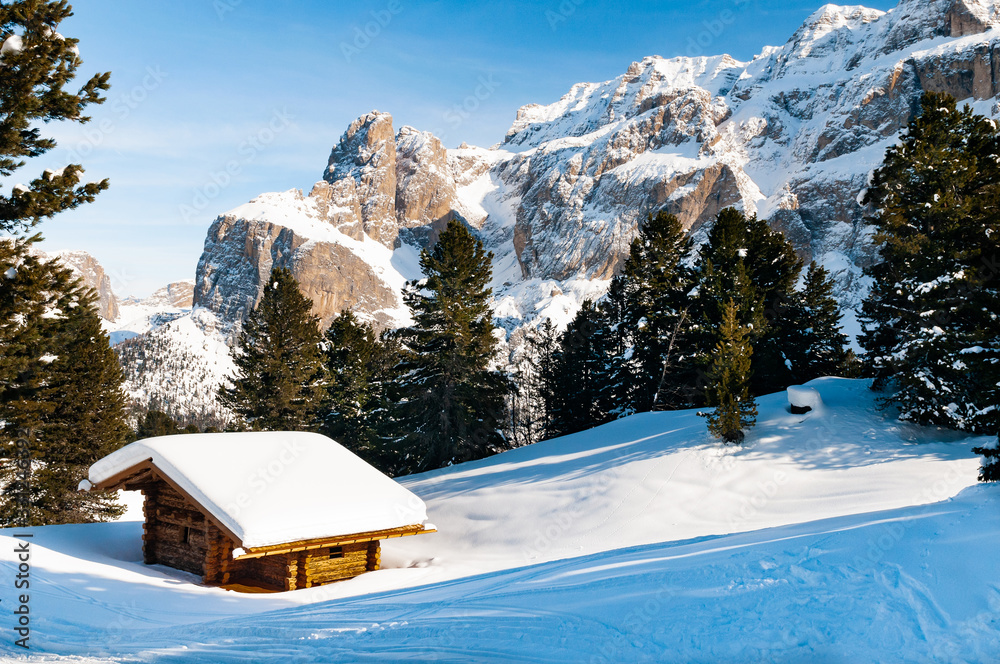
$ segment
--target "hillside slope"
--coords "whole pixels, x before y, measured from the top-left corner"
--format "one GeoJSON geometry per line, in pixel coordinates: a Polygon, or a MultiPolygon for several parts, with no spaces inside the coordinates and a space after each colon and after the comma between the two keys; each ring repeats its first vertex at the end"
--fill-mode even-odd
{"type": "MultiPolygon", "coordinates": [[[[726,448],[706,437],[704,421],[691,411],[645,414],[480,461],[403,479],[425,502],[439,533],[385,542],[382,570],[330,586],[274,595],[240,595],[198,586],[192,576],[165,567],[141,565],[139,522],[33,529],[33,647],[44,653],[160,661],[259,661],[266,654],[295,661],[688,661],[881,661],[886,652],[913,660],[981,661],[997,648],[1000,574],[992,563],[1000,527],[1000,495],[993,486],[974,487],[978,460],[969,451],[980,439],[897,423],[876,410],[865,381],[823,379],[813,382],[826,405],[807,415],[791,415],[781,393],[760,400],[760,421],[743,448],[726,448]]],[[[0,533],[0,567],[13,574],[11,530],[0,533]]],[[[12,586],[0,589],[4,607],[14,598],[12,586]]]]}

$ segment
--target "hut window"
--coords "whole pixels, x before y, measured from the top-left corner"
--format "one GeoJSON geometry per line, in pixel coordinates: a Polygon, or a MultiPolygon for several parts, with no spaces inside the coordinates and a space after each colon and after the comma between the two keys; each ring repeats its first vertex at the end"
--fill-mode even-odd
{"type": "Polygon", "coordinates": [[[343,547],[332,547],[329,551],[329,558],[334,559],[343,558],[343,547]]]}
{"type": "Polygon", "coordinates": [[[190,537],[191,531],[190,527],[184,526],[182,533],[182,543],[186,544],[190,543],[190,537]]]}

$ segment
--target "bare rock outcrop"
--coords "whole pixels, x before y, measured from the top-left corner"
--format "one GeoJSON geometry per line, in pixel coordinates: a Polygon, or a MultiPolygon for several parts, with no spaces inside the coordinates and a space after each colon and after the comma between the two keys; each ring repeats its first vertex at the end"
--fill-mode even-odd
{"type": "Polygon", "coordinates": [[[193,301],[195,305],[211,309],[224,320],[242,322],[259,301],[273,267],[290,268],[304,294],[313,300],[313,311],[325,326],[344,309],[351,308],[368,314],[379,323],[386,323],[393,317],[383,310],[399,307],[398,290],[384,280],[377,265],[372,265],[372,256],[390,257],[390,252],[387,248],[369,246],[337,230],[325,215],[321,199],[306,197],[294,190],[278,194],[267,194],[218,218],[210,227],[203,254],[198,264],[193,301]]]}
{"type": "Polygon", "coordinates": [[[456,201],[456,183],[449,166],[447,151],[439,139],[429,132],[422,132],[404,125],[396,135],[396,187],[395,206],[398,226],[411,243],[425,246],[436,241],[437,235],[455,215],[456,201]]]}
{"type": "Polygon", "coordinates": [[[339,193],[344,197],[343,201],[353,207],[355,201],[360,210],[360,218],[362,229],[368,236],[389,247],[393,246],[398,234],[395,209],[396,189],[396,143],[390,114],[373,111],[353,121],[331,153],[323,179],[336,186],[338,182],[353,180],[354,190],[353,201],[348,188],[339,189],[339,193]]]}
{"type": "Polygon", "coordinates": [[[102,265],[89,253],[82,251],[69,251],[47,252],[36,251],[38,255],[51,259],[57,260],[71,270],[78,279],[86,286],[94,290],[99,298],[97,302],[99,315],[106,320],[113,321],[119,317],[119,300],[113,290],[110,276],[105,271],[102,265]]]}
{"type": "Polygon", "coordinates": [[[172,283],[155,291],[149,296],[142,300],[143,305],[155,308],[179,308],[183,309],[193,307],[193,302],[195,281],[190,279],[172,283]]]}

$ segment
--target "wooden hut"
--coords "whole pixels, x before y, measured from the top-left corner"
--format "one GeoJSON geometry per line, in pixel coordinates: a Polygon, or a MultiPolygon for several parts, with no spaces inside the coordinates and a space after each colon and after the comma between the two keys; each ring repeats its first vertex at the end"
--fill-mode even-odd
{"type": "Polygon", "coordinates": [[[277,590],[306,588],[349,578],[380,567],[380,540],[435,531],[426,521],[426,507],[418,497],[330,439],[317,434],[294,432],[264,432],[178,435],[139,440],[94,463],[80,490],[139,490],[144,496],[143,558],[147,564],[162,564],[201,576],[206,584],[277,590]]]}

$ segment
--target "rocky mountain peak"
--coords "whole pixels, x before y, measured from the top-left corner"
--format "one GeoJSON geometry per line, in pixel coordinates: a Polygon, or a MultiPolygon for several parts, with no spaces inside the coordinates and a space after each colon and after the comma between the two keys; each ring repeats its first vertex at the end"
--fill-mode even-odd
{"type": "Polygon", "coordinates": [[[859,31],[885,16],[886,12],[867,8],[862,6],[842,6],[828,3],[812,14],[796,31],[788,41],[784,49],[786,57],[790,59],[807,58],[824,58],[838,48],[851,47],[859,42],[859,31]]]}
{"type": "Polygon", "coordinates": [[[710,96],[719,95],[730,88],[745,66],[728,55],[709,57],[682,57],[670,59],[652,56],[631,64],[624,75],[603,83],[578,83],[558,101],[548,105],[530,104],[519,108],[514,122],[506,134],[502,147],[509,149],[529,149],[554,140],[585,136],[607,126],[635,119],[655,106],[663,106],[695,87],[706,92],[710,96]]]}
{"type": "Polygon", "coordinates": [[[192,308],[195,283],[193,279],[171,283],[155,291],[141,301],[142,305],[152,308],[192,308]]]}
{"type": "Polygon", "coordinates": [[[816,258],[837,276],[841,301],[852,306],[864,291],[859,269],[874,258],[859,196],[873,170],[916,111],[923,91],[947,91],[960,100],[987,100],[1000,93],[1000,38],[994,38],[1000,0],[904,0],[889,13],[858,6],[825,5],[812,14],[781,47],[767,47],[748,64],[724,55],[705,57],[643,57],[611,81],[576,83],[557,102],[522,106],[501,144],[489,149],[467,146],[448,151],[434,135],[409,126],[394,130],[392,115],[374,110],[353,121],[332,151],[323,178],[308,195],[274,194],[263,208],[242,206],[220,218],[210,230],[194,299],[225,317],[239,317],[251,308],[259,294],[259,280],[273,264],[289,264],[324,318],[347,305],[387,322],[398,313],[396,284],[414,275],[417,249],[430,243],[447,220],[458,217],[477,230],[495,256],[494,285],[502,318],[534,317],[550,303],[600,295],[600,284],[614,274],[645,216],[661,210],[676,214],[697,240],[722,208],[732,206],[763,216],[790,239],[804,258],[816,258]],[[373,243],[394,257],[373,259],[373,243]]]}
{"type": "Polygon", "coordinates": [[[339,187],[335,194],[343,206],[353,208],[355,203],[351,199],[350,186],[336,183],[349,179],[353,180],[354,198],[359,209],[361,226],[365,234],[390,248],[395,243],[398,233],[395,211],[396,177],[396,146],[391,115],[375,110],[353,121],[333,149],[323,176],[324,180],[339,187]]]}
{"type": "Polygon", "coordinates": [[[436,238],[437,234],[455,214],[456,201],[455,184],[448,163],[448,154],[440,140],[431,133],[404,126],[395,135],[391,114],[373,111],[353,121],[331,153],[323,182],[317,184],[309,195],[330,209],[325,213],[332,224],[350,236],[360,240],[362,233],[390,248],[403,241],[424,245],[436,238]]]}
{"type": "Polygon", "coordinates": [[[996,0],[902,0],[889,14],[888,21],[889,25],[885,36],[883,54],[904,48],[923,40],[943,37],[954,38],[980,34],[1000,24],[1000,9],[996,0]]]}
{"type": "Polygon", "coordinates": [[[448,152],[438,138],[431,133],[404,126],[399,131],[396,137],[397,158],[396,163],[396,186],[395,205],[397,222],[406,241],[423,246],[435,242],[438,234],[456,214],[457,200],[455,179],[448,164],[448,152]]]}

